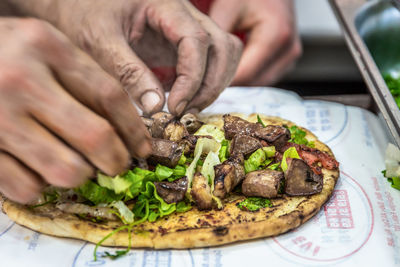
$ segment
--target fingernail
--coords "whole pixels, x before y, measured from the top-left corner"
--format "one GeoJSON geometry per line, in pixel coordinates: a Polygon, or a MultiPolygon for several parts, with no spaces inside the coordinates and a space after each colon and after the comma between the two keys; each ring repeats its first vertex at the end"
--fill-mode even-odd
{"type": "Polygon", "coordinates": [[[159,95],[156,92],[152,91],[148,91],[142,95],[141,99],[141,103],[143,106],[146,112],[150,113],[155,107],[155,106],[159,104],[160,100],[161,100],[159,95]]]}
{"type": "Polygon", "coordinates": [[[176,107],[176,111],[177,115],[181,115],[184,110],[186,107],[188,103],[188,101],[184,100],[185,101],[181,101],[176,107]]]}

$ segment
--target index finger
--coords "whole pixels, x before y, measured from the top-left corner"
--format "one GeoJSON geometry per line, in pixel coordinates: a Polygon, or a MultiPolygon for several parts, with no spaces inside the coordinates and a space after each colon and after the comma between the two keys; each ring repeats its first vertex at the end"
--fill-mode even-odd
{"type": "Polygon", "coordinates": [[[86,54],[74,46],[62,35],[59,32],[55,31],[61,42],[59,44],[52,42],[47,49],[52,51],[42,55],[56,73],[61,82],[71,95],[90,108],[98,114],[108,120],[122,138],[125,144],[128,148],[132,156],[142,158],[147,156],[151,153],[150,136],[146,128],[141,120],[134,104],[121,85],[102,69],[86,54]]]}
{"type": "Polygon", "coordinates": [[[200,87],[204,77],[207,61],[208,50],[210,43],[210,39],[208,34],[196,20],[192,17],[187,9],[181,4],[168,2],[168,4],[163,6],[153,7],[148,16],[148,21],[151,27],[157,31],[162,33],[173,45],[177,47],[177,60],[176,73],[177,77],[171,89],[168,99],[168,108],[170,112],[176,115],[181,115],[200,87]],[[170,14],[173,10],[173,15],[170,14]]]}

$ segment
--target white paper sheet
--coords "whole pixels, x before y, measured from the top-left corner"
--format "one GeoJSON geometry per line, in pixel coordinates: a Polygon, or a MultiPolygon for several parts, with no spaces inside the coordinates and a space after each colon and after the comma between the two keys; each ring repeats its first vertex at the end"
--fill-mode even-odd
{"type": "MultiPolygon", "coordinates": [[[[97,263],[93,261],[93,245],[83,241],[50,237],[35,232],[15,224],[0,212],[0,266],[8,267],[19,266],[120,266],[144,267],[151,266],[163,267],[178,266],[207,267],[264,266],[391,266],[400,265],[400,192],[392,188],[380,172],[384,169],[384,153],[387,143],[386,135],[377,117],[366,110],[334,103],[319,101],[304,101],[294,93],[273,88],[229,88],[221,96],[206,112],[220,113],[237,112],[250,113],[255,112],[283,117],[311,130],[324,142],[331,147],[340,164],[340,178],[333,197],[321,210],[317,215],[298,229],[274,238],[267,238],[214,248],[160,251],[137,249],[133,250],[126,256],[114,261],[100,257],[97,263]]],[[[113,251],[108,248],[100,248],[99,256],[105,251],[113,251]]]]}

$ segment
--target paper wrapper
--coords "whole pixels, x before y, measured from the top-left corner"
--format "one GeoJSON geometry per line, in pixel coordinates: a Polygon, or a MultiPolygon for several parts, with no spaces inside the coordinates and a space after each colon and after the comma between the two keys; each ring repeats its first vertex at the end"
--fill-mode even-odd
{"type": "Polygon", "coordinates": [[[155,266],[159,267],[182,266],[202,267],[271,266],[296,266],[300,265],[315,266],[391,266],[400,265],[400,192],[392,188],[380,172],[384,169],[384,151],[388,142],[384,128],[376,116],[366,110],[334,103],[319,101],[303,101],[295,93],[269,88],[231,88],[226,90],[214,104],[204,112],[225,113],[234,112],[251,113],[256,112],[285,118],[309,129],[331,148],[340,163],[340,177],[331,200],[311,219],[299,228],[280,236],[249,241],[213,248],[159,251],[142,249],[134,249],[126,256],[113,261],[100,256],[106,251],[114,251],[109,248],[100,248],[98,252],[99,258],[97,262],[93,261],[93,245],[83,241],[46,236],[20,226],[10,221],[6,215],[0,213],[0,266],[75,266],[125,266],[138,267],[155,266]]]}

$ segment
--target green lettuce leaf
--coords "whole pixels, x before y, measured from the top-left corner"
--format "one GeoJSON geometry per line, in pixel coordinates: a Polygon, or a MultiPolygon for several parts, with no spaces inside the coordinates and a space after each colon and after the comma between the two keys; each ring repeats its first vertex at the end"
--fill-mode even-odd
{"type": "Polygon", "coordinates": [[[97,177],[97,181],[100,186],[107,188],[114,191],[116,194],[120,194],[124,192],[131,186],[132,182],[126,179],[122,176],[118,175],[114,177],[111,177],[101,173],[102,172],[98,172],[97,177]]]}
{"type": "Polygon", "coordinates": [[[82,196],[94,204],[97,205],[101,203],[109,204],[111,202],[120,200],[125,196],[121,194],[119,195],[117,194],[113,191],[109,189],[100,186],[96,183],[91,180],[89,180],[83,185],[76,189],[76,193],[77,192],[82,196]]]}
{"type": "Polygon", "coordinates": [[[281,165],[281,170],[285,172],[286,171],[288,167],[287,163],[286,158],[293,158],[300,159],[300,156],[299,156],[297,151],[295,147],[291,147],[287,149],[283,154],[281,165]]]}
{"type": "Polygon", "coordinates": [[[134,222],[134,215],[130,209],[121,201],[113,201],[109,206],[117,209],[118,211],[118,215],[125,224],[130,224],[134,222]]]}
{"type": "Polygon", "coordinates": [[[245,171],[246,174],[253,171],[258,170],[259,166],[261,166],[264,161],[265,163],[266,157],[266,155],[263,149],[259,149],[252,153],[248,159],[244,161],[244,165],[245,171]]]}
{"type": "Polygon", "coordinates": [[[164,180],[168,178],[173,175],[173,170],[171,168],[157,164],[155,171],[156,176],[160,182],[161,181],[164,180]]]}
{"type": "Polygon", "coordinates": [[[201,126],[194,135],[206,136],[210,136],[214,138],[217,142],[221,143],[225,138],[224,132],[217,127],[213,125],[207,124],[205,124],[201,126]]]}

